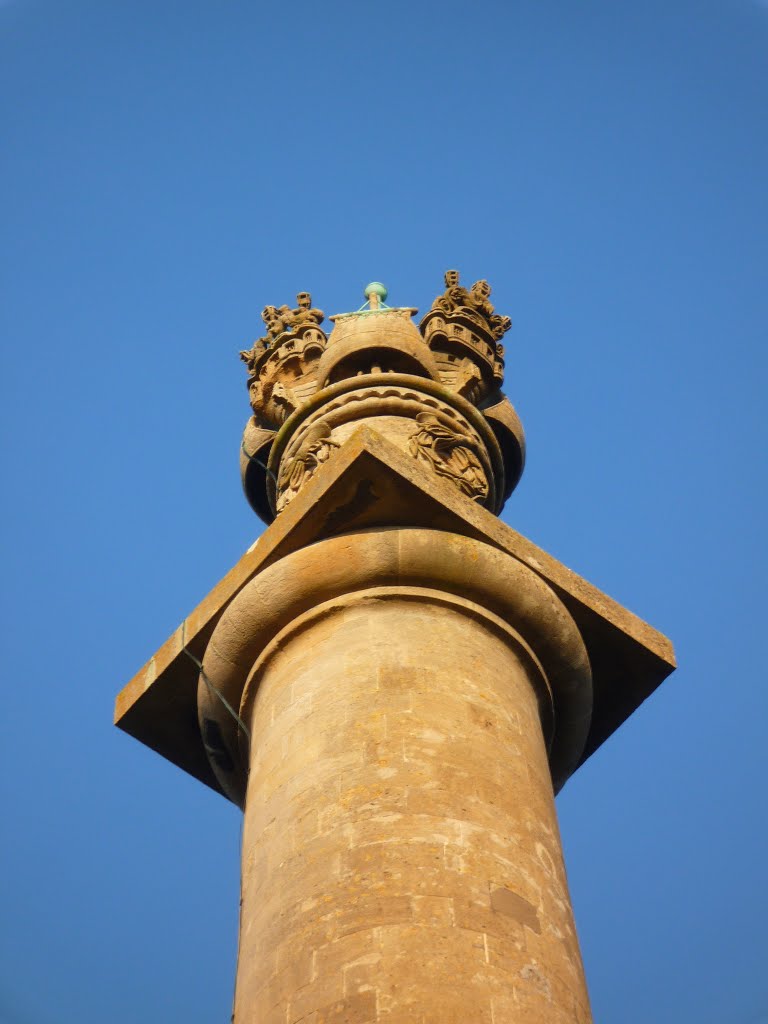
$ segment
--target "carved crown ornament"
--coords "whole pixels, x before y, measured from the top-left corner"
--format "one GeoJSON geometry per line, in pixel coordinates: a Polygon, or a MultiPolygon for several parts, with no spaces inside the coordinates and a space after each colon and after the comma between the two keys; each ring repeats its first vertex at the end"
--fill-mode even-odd
{"type": "Polygon", "coordinates": [[[525,447],[523,428],[511,404],[501,390],[504,374],[504,351],[501,340],[512,324],[510,318],[495,313],[488,281],[478,280],[468,290],[461,285],[458,271],[450,270],[445,273],[445,288],[418,325],[413,320],[416,308],[387,306],[387,289],[377,281],[365,287],[365,304],[358,310],[331,316],[331,333],[323,331],[324,312],[314,307],[309,292],[298,293],[296,307],[267,305],[261,313],[266,333],[240,355],[247,369],[251,416],[245,427],[241,449],[241,473],[246,497],[259,516],[269,524],[362,423],[379,431],[426,470],[498,514],[522,475],[525,447]]]}

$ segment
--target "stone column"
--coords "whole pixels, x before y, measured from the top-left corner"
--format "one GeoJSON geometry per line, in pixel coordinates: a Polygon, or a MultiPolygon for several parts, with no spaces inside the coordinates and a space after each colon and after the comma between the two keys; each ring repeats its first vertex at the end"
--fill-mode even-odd
{"type": "MultiPolygon", "coordinates": [[[[234,1023],[346,1022],[571,1024],[591,1020],[565,875],[554,804],[552,769],[568,773],[581,753],[588,717],[590,678],[587,654],[569,613],[543,581],[514,558],[478,541],[427,529],[364,532],[319,542],[278,562],[247,585],[224,614],[209,644],[204,666],[221,693],[243,692],[240,715],[251,736],[242,756],[248,767],[243,845],[241,930],[234,1023]]],[[[212,701],[207,712],[227,727],[212,701]]]]}
{"type": "Polygon", "coordinates": [[[244,809],[241,926],[234,1024],[585,1024],[590,1018],[552,796],[676,666],[670,641],[496,518],[521,477],[526,452],[522,424],[503,391],[504,337],[512,322],[495,311],[485,279],[464,288],[457,271],[448,270],[444,288],[417,327],[412,306],[389,307],[380,281],[365,287],[369,307],[335,315],[328,336],[307,292],[298,293],[296,308],[269,305],[261,313],[267,333],[240,355],[246,366],[251,412],[240,447],[242,481],[249,503],[269,527],[120,692],[115,709],[117,725],[244,809]]]}

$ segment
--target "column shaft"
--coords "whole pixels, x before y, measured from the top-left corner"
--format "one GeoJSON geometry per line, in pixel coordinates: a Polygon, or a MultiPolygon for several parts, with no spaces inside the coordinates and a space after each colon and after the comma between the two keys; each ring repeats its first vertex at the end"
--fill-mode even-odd
{"type": "Polygon", "coordinates": [[[547,684],[540,666],[520,638],[499,619],[468,601],[413,588],[395,587],[347,595],[302,615],[266,647],[250,676],[245,701],[252,740],[244,824],[242,916],[235,1023],[345,1022],[523,1024],[571,1024],[591,1019],[563,864],[538,698],[547,684]]]}

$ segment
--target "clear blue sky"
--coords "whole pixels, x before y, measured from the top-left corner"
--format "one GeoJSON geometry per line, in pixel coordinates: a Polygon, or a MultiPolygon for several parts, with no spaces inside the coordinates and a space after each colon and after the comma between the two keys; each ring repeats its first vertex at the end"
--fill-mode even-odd
{"type": "Polygon", "coordinates": [[[764,1024],[768,1019],[765,596],[768,201],[768,5],[751,0],[512,0],[477,4],[396,0],[387,4],[173,0],[4,0],[0,5],[3,502],[3,687],[0,1020],[3,1024],[208,1024],[229,1019],[237,921],[240,821],[235,808],[111,726],[113,696],[251,543],[261,528],[240,494],[237,447],[249,407],[238,354],[260,332],[259,309],[307,289],[327,314],[358,307],[366,281],[383,279],[395,304],[428,306],[448,266],[492,281],[497,308],[515,321],[508,339],[507,390],[528,431],[529,465],[504,519],[666,633],[675,641],[681,668],[569,783],[558,801],[572,892],[597,1022],[608,1024],[764,1024]]]}

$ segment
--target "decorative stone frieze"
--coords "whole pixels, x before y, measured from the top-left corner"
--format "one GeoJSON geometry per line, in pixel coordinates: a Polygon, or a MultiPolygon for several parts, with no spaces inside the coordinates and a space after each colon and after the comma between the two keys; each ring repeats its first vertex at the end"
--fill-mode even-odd
{"type": "Polygon", "coordinates": [[[471,404],[457,395],[446,391],[427,378],[393,373],[385,375],[369,374],[347,378],[316,393],[313,399],[296,411],[274,440],[269,456],[267,489],[277,511],[282,511],[321,462],[328,458],[331,449],[345,442],[359,425],[370,426],[437,475],[450,480],[465,494],[494,511],[498,510],[504,477],[504,467],[501,449],[488,422],[471,404]],[[303,468],[296,472],[297,461],[303,468]]]}

